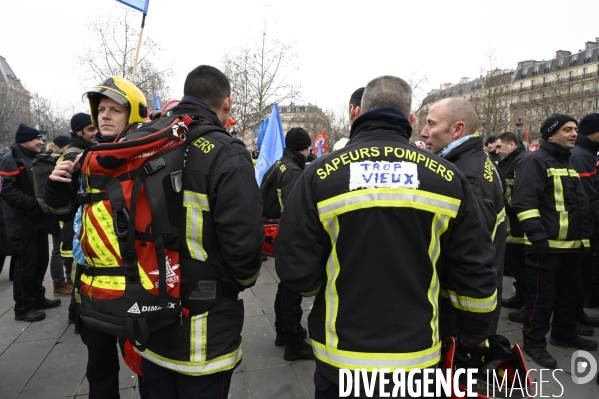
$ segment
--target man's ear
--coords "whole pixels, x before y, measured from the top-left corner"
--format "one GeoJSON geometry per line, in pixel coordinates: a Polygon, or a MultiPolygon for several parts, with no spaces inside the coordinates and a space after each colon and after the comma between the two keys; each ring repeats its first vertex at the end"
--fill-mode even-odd
{"type": "Polygon", "coordinates": [[[409,116],[409,124],[412,126],[415,122],[416,121],[416,117],[415,113],[410,113],[409,116]]]}
{"type": "Polygon", "coordinates": [[[231,108],[233,99],[231,95],[224,100],[222,107],[223,111],[227,114],[230,113],[231,108]]]}
{"type": "Polygon", "coordinates": [[[354,119],[358,118],[362,113],[362,110],[360,106],[356,106],[355,109],[355,113],[354,111],[355,116],[354,119]]]}
{"type": "Polygon", "coordinates": [[[452,135],[452,139],[456,140],[462,136],[465,130],[465,124],[463,121],[459,121],[453,124],[451,131],[452,135]]]}
{"type": "Polygon", "coordinates": [[[81,131],[77,131],[76,134],[77,136],[82,137],[83,135],[83,130],[79,130],[81,131]]]}

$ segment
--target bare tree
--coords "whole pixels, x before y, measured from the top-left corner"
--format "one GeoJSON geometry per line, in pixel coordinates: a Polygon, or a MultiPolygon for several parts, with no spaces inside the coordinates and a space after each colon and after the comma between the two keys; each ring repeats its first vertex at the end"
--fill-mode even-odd
{"type": "Polygon", "coordinates": [[[349,106],[345,103],[340,103],[334,108],[328,109],[325,113],[329,119],[330,123],[330,128],[327,132],[327,146],[329,151],[332,151],[334,144],[342,138],[349,138],[350,129],[349,114],[349,106]]]}
{"type": "Polygon", "coordinates": [[[22,122],[29,124],[31,123],[30,100],[30,96],[28,92],[21,87],[16,87],[9,83],[0,84],[0,147],[5,148],[9,145],[12,140],[18,124],[22,122]]]}
{"type": "MultiPolygon", "coordinates": [[[[140,14],[123,5],[118,17],[100,17],[89,24],[89,34],[91,39],[84,54],[79,56],[79,61],[85,72],[83,79],[86,84],[96,84],[111,76],[120,76],[130,79],[134,62],[139,33],[139,28],[135,28],[133,24],[140,14]]],[[[159,62],[159,54],[164,50],[161,45],[146,36],[142,41],[135,79],[135,84],[143,93],[149,105],[155,92],[162,103],[171,99],[168,81],[174,74],[170,66],[161,66],[159,62]]]]}
{"type": "Polygon", "coordinates": [[[72,114],[67,114],[68,111],[49,99],[40,95],[39,93],[34,93],[31,102],[31,108],[33,123],[42,131],[46,131],[48,139],[52,139],[59,135],[68,135],[70,128],[70,118],[72,114]]]}
{"type": "Polygon", "coordinates": [[[237,120],[237,128],[240,138],[245,141],[251,140],[253,130],[257,129],[260,121],[269,115],[274,104],[296,99],[299,95],[299,87],[290,82],[290,75],[297,70],[295,63],[296,55],[291,44],[281,42],[267,32],[267,25],[265,21],[262,30],[258,37],[254,38],[251,44],[240,47],[226,54],[222,60],[223,71],[231,81],[233,101],[232,117],[237,120]]]}

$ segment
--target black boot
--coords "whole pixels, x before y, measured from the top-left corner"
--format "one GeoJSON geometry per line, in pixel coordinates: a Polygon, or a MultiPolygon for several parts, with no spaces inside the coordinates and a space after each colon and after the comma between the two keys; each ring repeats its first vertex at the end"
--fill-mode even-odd
{"type": "Polygon", "coordinates": [[[589,316],[584,313],[582,315],[578,317],[578,322],[587,326],[594,327],[599,327],[599,317],[591,316],[589,316]]]}
{"type": "Polygon", "coordinates": [[[524,344],[522,348],[524,353],[530,356],[534,362],[541,366],[548,368],[555,368],[557,365],[557,361],[549,354],[545,348],[538,348],[530,347],[524,344]]]}
{"type": "Polygon", "coordinates": [[[591,336],[594,334],[594,330],[593,327],[587,326],[579,322],[577,322],[577,334],[580,336],[591,336]]]}
{"type": "Polygon", "coordinates": [[[510,298],[501,300],[501,306],[505,308],[521,309],[520,308],[524,305],[524,303],[523,299],[519,291],[517,290],[515,295],[510,298]]]}
{"type": "Polygon", "coordinates": [[[523,323],[524,318],[525,316],[524,311],[524,307],[523,307],[519,309],[520,310],[509,312],[508,315],[508,319],[511,321],[519,323],[523,323]]]}
{"type": "Polygon", "coordinates": [[[288,361],[301,360],[310,360],[314,359],[314,355],[313,350],[311,345],[303,341],[300,345],[296,346],[288,344],[285,349],[284,360],[288,361]]]}

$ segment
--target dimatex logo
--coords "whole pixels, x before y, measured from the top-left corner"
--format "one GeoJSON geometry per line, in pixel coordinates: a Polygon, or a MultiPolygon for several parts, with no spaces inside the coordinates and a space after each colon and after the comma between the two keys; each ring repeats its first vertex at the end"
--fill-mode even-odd
{"type": "Polygon", "coordinates": [[[130,313],[134,313],[139,314],[141,313],[139,307],[137,303],[136,303],[127,311],[130,313]]]}

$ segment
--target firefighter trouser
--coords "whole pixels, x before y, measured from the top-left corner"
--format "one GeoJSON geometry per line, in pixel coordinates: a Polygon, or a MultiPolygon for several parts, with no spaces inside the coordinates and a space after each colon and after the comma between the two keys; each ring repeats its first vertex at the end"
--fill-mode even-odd
{"type": "Polygon", "coordinates": [[[552,313],[553,317],[551,323],[551,336],[560,341],[570,341],[577,337],[576,329],[577,325],[576,319],[579,305],[579,294],[582,290],[581,253],[553,253],[542,259],[527,253],[525,260],[527,283],[527,294],[525,300],[525,316],[523,326],[523,335],[524,343],[531,347],[546,347],[546,335],[549,331],[552,313]]]}
{"type": "Polygon", "coordinates": [[[199,376],[193,376],[182,374],[172,370],[161,367],[142,357],[142,367],[144,384],[149,394],[149,399],[227,399],[231,382],[232,374],[232,370],[199,376]]]}
{"type": "Polygon", "coordinates": [[[513,275],[515,279],[514,286],[516,292],[520,294],[522,298],[525,298],[526,284],[525,254],[524,249],[524,244],[508,244],[506,246],[506,252],[505,257],[506,261],[510,266],[513,275]]]}
{"type": "Polygon", "coordinates": [[[12,249],[12,255],[15,263],[13,277],[13,296],[15,303],[14,309],[15,315],[21,316],[34,310],[36,306],[44,301],[45,297],[45,288],[43,284],[44,277],[48,266],[49,255],[48,236],[47,230],[45,229],[36,230],[10,237],[12,249]]]}
{"type": "Polygon", "coordinates": [[[275,327],[277,334],[282,334],[287,345],[297,346],[301,344],[306,337],[306,333],[301,324],[301,320],[303,313],[301,306],[302,298],[300,294],[288,289],[279,282],[274,305],[275,311],[275,327]]]}
{"type": "Polygon", "coordinates": [[[86,326],[84,322],[79,319],[78,324],[82,341],[87,346],[88,352],[88,361],[86,371],[86,375],[89,385],[89,399],[116,399],[120,398],[119,391],[119,373],[120,367],[117,346],[117,337],[91,329],[86,326]]]}

